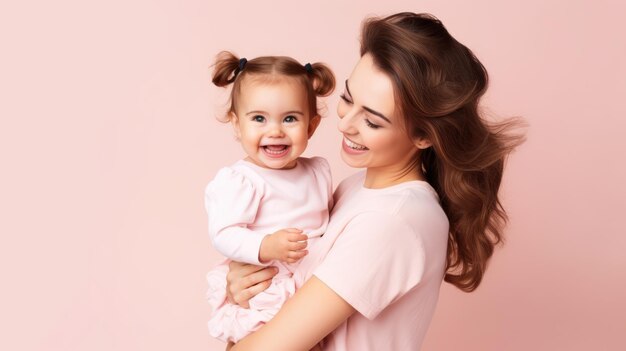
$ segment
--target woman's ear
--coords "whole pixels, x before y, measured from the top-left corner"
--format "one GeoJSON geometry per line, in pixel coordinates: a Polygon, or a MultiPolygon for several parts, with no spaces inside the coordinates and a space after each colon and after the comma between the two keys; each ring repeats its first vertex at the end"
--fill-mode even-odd
{"type": "Polygon", "coordinates": [[[310,119],[308,129],[308,138],[310,139],[315,131],[319,125],[321,121],[321,116],[319,115],[315,115],[310,119]]]}
{"type": "Polygon", "coordinates": [[[413,140],[415,146],[420,149],[425,149],[432,146],[432,142],[429,140],[425,138],[417,138],[413,140]]]}
{"type": "Polygon", "coordinates": [[[228,112],[228,117],[230,121],[234,131],[235,136],[237,140],[240,140],[241,136],[239,121],[238,117],[237,116],[234,112],[228,112]]]}

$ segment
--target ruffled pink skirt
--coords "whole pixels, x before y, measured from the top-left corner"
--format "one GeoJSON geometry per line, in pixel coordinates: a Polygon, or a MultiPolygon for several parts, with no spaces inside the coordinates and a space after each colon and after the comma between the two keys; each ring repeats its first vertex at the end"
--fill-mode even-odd
{"type": "Polygon", "coordinates": [[[249,300],[249,308],[244,308],[227,302],[226,293],[226,278],[229,260],[225,260],[208,272],[207,277],[209,287],[206,297],[211,308],[211,316],[208,322],[208,327],[210,335],[224,342],[237,342],[252,332],[257,330],[275,316],[281,307],[295,292],[296,288],[292,273],[293,268],[279,262],[272,265],[279,267],[279,273],[275,276],[269,288],[249,300]]]}

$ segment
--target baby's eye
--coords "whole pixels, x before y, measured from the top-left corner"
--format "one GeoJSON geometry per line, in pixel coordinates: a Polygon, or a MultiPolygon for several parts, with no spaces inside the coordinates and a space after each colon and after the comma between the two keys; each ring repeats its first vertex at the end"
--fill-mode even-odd
{"type": "Polygon", "coordinates": [[[298,119],[294,116],[290,115],[291,116],[287,116],[284,118],[284,122],[291,123],[298,121],[296,120],[298,119]]]}
{"type": "Polygon", "coordinates": [[[261,115],[254,115],[256,116],[252,117],[252,121],[259,122],[261,123],[265,121],[265,117],[261,115]]]}

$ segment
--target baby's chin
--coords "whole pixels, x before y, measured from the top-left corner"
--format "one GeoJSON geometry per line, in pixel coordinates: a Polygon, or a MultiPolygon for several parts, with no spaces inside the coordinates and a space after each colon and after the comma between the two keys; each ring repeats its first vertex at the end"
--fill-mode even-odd
{"type": "Polygon", "coordinates": [[[291,169],[297,166],[297,158],[295,159],[289,160],[285,162],[263,162],[265,167],[266,168],[279,170],[284,169],[291,169]]]}

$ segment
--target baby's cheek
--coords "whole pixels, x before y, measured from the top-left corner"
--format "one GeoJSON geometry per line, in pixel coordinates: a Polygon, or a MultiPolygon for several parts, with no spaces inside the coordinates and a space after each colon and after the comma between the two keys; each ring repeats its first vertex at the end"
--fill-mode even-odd
{"type": "Polygon", "coordinates": [[[297,131],[299,132],[296,135],[296,139],[297,139],[299,143],[303,143],[305,146],[308,139],[308,128],[303,128],[297,131]]]}
{"type": "Polygon", "coordinates": [[[294,141],[293,148],[296,150],[301,153],[302,151],[303,153],[306,148],[308,143],[306,142],[308,141],[306,137],[300,137],[295,143],[294,141]]]}
{"type": "Polygon", "coordinates": [[[293,153],[295,157],[300,157],[305,150],[306,150],[308,143],[308,135],[304,134],[297,134],[299,135],[293,137],[292,139],[292,143],[293,153]]]}

